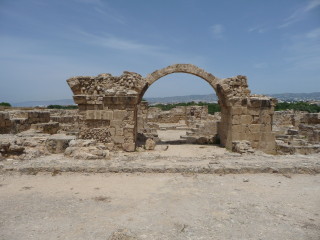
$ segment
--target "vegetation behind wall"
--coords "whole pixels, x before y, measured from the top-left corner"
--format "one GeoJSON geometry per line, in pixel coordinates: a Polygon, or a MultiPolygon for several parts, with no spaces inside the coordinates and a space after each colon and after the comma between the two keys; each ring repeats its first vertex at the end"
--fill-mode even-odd
{"type": "MultiPolygon", "coordinates": [[[[320,106],[316,104],[311,104],[307,102],[301,102],[284,102],[278,103],[275,107],[275,111],[293,110],[298,111],[305,111],[311,113],[316,113],[320,112],[320,106]]],[[[209,114],[213,114],[216,112],[220,112],[220,108],[219,104],[215,103],[199,102],[188,102],[186,103],[163,104],[157,104],[152,106],[157,107],[164,111],[167,111],[172,109],[178,106],[208,106],[208,112],[209,114]]]]}

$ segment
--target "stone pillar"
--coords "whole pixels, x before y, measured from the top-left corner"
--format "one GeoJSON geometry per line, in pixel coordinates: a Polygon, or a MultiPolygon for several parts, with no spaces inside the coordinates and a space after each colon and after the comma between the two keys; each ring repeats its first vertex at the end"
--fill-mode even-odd
{"type": "Polygon", "coordinates": [[[275,153],[275,136],[272,130],[272,120],[274,109],[275,102],[271,99],[267,97],[263,97],[249,96],[251,97],[240,99],[231,99],[230,104],[230,117],[231,123],[228,127],[228,134],[226,144],[225,146],[230,149],[233,141],[237,141],[246,140],[250,141],[252,147],[263,151],[267,153],[275,153]]]}

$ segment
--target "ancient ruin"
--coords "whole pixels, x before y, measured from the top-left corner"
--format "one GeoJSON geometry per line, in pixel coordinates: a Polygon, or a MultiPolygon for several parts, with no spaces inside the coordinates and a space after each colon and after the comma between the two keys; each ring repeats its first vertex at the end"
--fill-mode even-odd
{"type": "Polygon", "coordinates": [[[137,73],[125,72],[119,77],[115,77],[109,74],[101,74],[96,77],[74,77],[67,80],[74,94],[74,100],[79,106],[78,110],[3,108],[0,112],[0,159],[14,158],[24,160],[28,160],[52,154],[62,154],[67,158],[91,160],[96,159],[109,159],[117,152],[136,152],[155,150],[156,147],[166,150],[170,144],[218,144],[230,151],[242,154],[249,154],[260,150],[265,153],[278,154],[311,154],[320,152],[320,113],[313,113],[293,111],[284,111],[274,112],[275,99],[264,96],[250,95],[246,77],[240,76],[224,79],[219,79],[195,66],[187,64],[177,64],[154,72],[144,78],[137,73]],[[213,115],[209,114],[207,106],[180,106],[164,112],[159,108],[150,106],[142,98],[148,87],[157,80],[164,76],[176,72],[180,72],[193,74],[209,82],[218,95],[221,112],[217,112],[213,115]]]}
{"type": "Polygon", "coordinates": [[[210,84],[217,94],[221,108],[221,117],[217,129],[221,145],[232,150],[233,142],[248,141],[253,148],[261,150],[267,153],[275,153],[275,136],[272,130],[272,121],[276,100],[265,96],[251,95],[248,86],[246,77],[241,75],[232,78],[220,79],[202,69],[190,64],[176,64],[156,71],[143,78],[139,73],[125,72],[119,77],[108,74],[101,74],[95,77],[85,76],[73,77],[67,80],[68,83],[74,95],[74,101],[78,105],[82,123],[80,129],[79,137],[83,139],[95,139],[100,142],[105,143],[110,150],[116,150],[135,151],[137,143],[138,123],[138,110],[143,96],[147,89],[156,81],[162,77],[174,73],[187,73],[200,77],[210,84]]]}

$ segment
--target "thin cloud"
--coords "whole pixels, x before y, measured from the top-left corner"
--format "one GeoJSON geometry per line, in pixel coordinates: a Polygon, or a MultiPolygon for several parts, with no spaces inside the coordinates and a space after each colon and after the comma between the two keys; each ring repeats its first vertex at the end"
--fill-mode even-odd
{"type": "Polygon", "coordinates": [[[320,0],[311,0],[313,1],[309,1],[304,7],[298,9],[294,12],[287,18],[284,21],[284,23],[277,27],[280,28],[284,28],[289,26],[293,24],[302,20],[304,20],[303,19],[307,13],[320,6],[320,0]]]}
{"type": "Polygon", "coordinates": [[[169,62],[176,62],[182,61],[179,59],[185,59],[189,57],[184,54],[178,53],[172,50],[162,46],[151,45],[146,43],[139,42],[120,37],[110,34],[106,33],[98,34],[88,32],[81,30],[77,30],[73,29],[73,35],[67,35],[64,37],[74,40],[79,41],[83,43],[103,49],[103,48],[118,51],[120,52],[117,54],[124,54],[124,56],[133,56],[144,55],[147,57],[154,57],[161,61],[168,63],[169,62]]]}
{"type": "Polygon", "coordinates": [[[223,34],[225,30],[224,29],[223,25],[219,24],[216,24],[210,27],[210,31],[213,37],[213,38],[217,39],[221,39],[225,36],[223,34]]]}
{"type": "Polygon", "coordinates": [[[123,24],[125,23],[125,19],[124,16],[119,13],[106,2],[105,2],[101,0],[72,0],[80,4],[85,4],[90,6],[95,12],[116,22],[123,24]]]}
{"type": "Polygon", "coordinates": [[[257,32],[261,34],[266,32],[267,31],[266,28],[265,28],[262,26],[257,26],[255,27],[250,28],[249,27],[248,32],[257,32]]]}
{"type": "Polygon", "coordinates": [[[104,17],[106,17],[116,22],[123,24],[125,24],[125,18],[121,15],[118,13],[117,13],[112,9],[108,7],[107,10],[99,7],[94,7],[93,10],[100,14],[104,17]]]}
{"type": "Polygon", "coordinates": [[[160,50],[160,48],[155,46],[136,42],[122,38],[116,37],[112,35],[108,34],[95,34],[80,30],[75,31],[80,35],[79,38],[82,42],[89,44],[92,44],[97,46],[109,48],[118,50],[122,50],[126,51],[130,50],[145,51],[143,52],[150,51],[155,51],[160,50]]]}

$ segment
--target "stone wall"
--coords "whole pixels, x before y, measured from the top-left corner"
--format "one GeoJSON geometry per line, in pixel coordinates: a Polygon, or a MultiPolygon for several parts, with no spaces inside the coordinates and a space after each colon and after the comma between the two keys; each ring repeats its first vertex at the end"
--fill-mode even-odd
{"type": "Polygon", "coordinates": [[[13,133],[13,134],[21,132],[30,129],[30,128],[32,124],[45,123],[50,121],[50,114],[48,111],[22,110],[12,110],[8,111],[4,111],[0,112],[0,133],[13,133]]]}
{"type": "Polygon", "coordinates": [[[161,109],[156,107],[149,107],[148,112],[147,118],[148,122],[163,123],[178,123],[181,121],[185,121],[185,123],[189,126],[196,125],[197,121],[204,120],[208,118],[208,108],[205,106],[179,106],[167,111],[161,111],[161,109]]]}
{"type": "Polygon", "coordinates": [[[58,131],[62,133],[68,133],[77,134],[79,127],[80,118],[77,110],[16,110],[12,108],[5,111],[0,111],[0,134],[14,134],[22,132],[30,129],[31,128],[37,131],[43,132],[54,133],[58,131]]]}
{"type": "Polygon", "coordinates": [[[7,134],[11,132],[12,124],[12,122],[10,120],[10,116],[8,112],[1,111],[0,114],[0,134],[7,134]]]}
{"type": "Polygon", "coordinates": [[[137,104],[139,103],[138,92],[142,90],[144,82],[140,74],[129,72],[124,72],[121,76],[117,77],[110,74],[101,74],[95,77],[74,77],[67,80],[68,83],[74,94],[74,101],[78,104],[81,117],[81,125],[79,133],[79,137],[83,139],[94,139],[107,145],[108,149],[131,151],[135,150],[136,139],[137,135],[137,104]]]}

